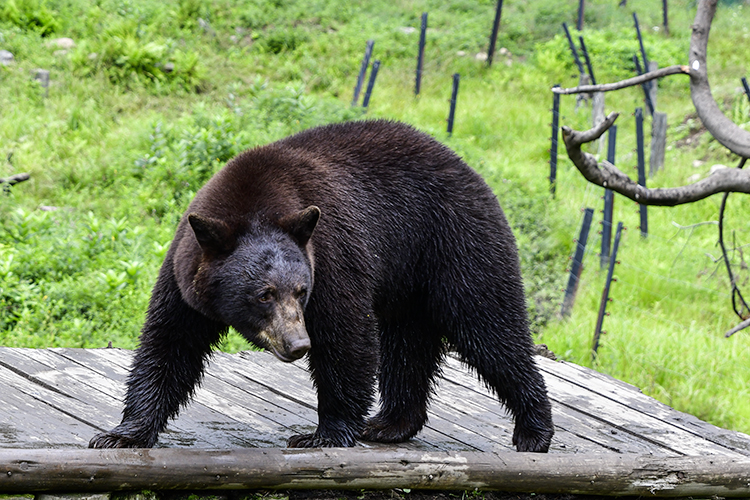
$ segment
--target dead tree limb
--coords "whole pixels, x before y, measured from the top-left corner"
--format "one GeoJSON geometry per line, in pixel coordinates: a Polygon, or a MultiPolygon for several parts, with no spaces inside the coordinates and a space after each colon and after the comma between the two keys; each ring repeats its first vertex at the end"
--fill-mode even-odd
{"type": "Polygon", "coordinates": [[[750,318],[748,318],[731,329],[727,332],[726,331],[725,337],[729,337],[738,332],[746,328],[750,327],[750,318]]]}
{"type": "Polygon", "coordinates": [[[706,60],[708,39],[711,25],[716,9],[718,0],[701,0],[698,6],[697,13],[693,25],[690,46],[690,82],[691,96],[698,115],[706,128],[717,141],[739,156],[750,159],[750,132],[743,130],[722,113],[712,95],[708,81],[706,60]]]}
{"type": "Polygon", "coordinates": [[[696,201],[721,192],[736,192],[750,194],[750,171],[735,169],[719,169],[706,178],[690,185],[672,188],[656,188],[652,189],[641,186],[609,162],[604,161],[599,163],[594,156],[580,149],[583,144],[596,140],[611,126],[619,115],[611,112],[603,123],[585,132],[579,132],[566,126],[562,126],[562,134],[569,158],[587,180],[592,183],[612,190],[632,200],[644,205],[673,206],[696,201]]]}
{"type": "Polygon", "coordinates": [[[688,74],[690,78],[691,97],[698,115],[706,129],[716,140],[742,159],[739,168],[717,170],[708,177],[693,184],[680,187],[649,189],[639,185],[609,162],[598,163],[595,157],[581,150],[581,145],[597,138],[613,124],[618,114],[613,113],[601,124],[586,132],[580,132],[562,126],[563,137],[569,158],[588,181],[616,192],[643,205],[672,206],[697,201],[718,193],[724,193],[719,224],[719,237],[732,288],[733,309],[743,323],[726,333],[727,337],[748,326],[748,316],[750,308],[737,287],[723,242],[723,214],[728,194],[734,192],[750,194],[750,172],[742,170],[746,159],[750,157],[750,132],[742,129],[723,114],[711,93],[706,61],[709,33],[719,0],[700,0],[692,29],[689,56],[690,65],[665,68],[617,83],[593,86],[581,86],[571,89],[552,89],[561,94],[615,90],[670,74],[688,74]]]}
{"type": "MultiPolygon", "coordinates": [[[[644,205],[672,206],[697,201],[720,192],[737,192],[750,194],[750,173],[737,169],[723,169],[715,172],[707,178],[693,184],[676,188],[648,189],[640,186],[611,164],[604,162],[599,166],[593,156],[581,151],[580,145],[591,140],[587,137],[594,135],[598,138],[614,121],[617,115],[613,115],[599,126],[586,132],[578,132],[567,127],[562,128],[568,155],[587,180],[595,184],[608,188],[644,205]]],[[[732,152],[743,158],[750,158],[750,133],[737,126],[722,113],[711,93],[707,75],[706,55],[710,27],[715,13],[718,0],[700,0],[692,30],[689,58],[691,62],[689,68],[682,66],[671,66],[617,83],[594,86],[581,86],[571,89],[554,88],[552,92],[569,93],[614,90],[669,74],[688,74],[690,79],[691,96],[699,117],[709,133],[732,152]]]]}
{"type": "Polygon", "coordinates": [[[8,184],[12,186],[16,184],[27,180],[30,178],[30,174],[26,173],[19,173],[6,178],[0,178],[0,184],[8,184]]]}
{"type": "Polygon", "coordinates": [[[653,71],[618,82],[605,84],[591,85],[583,85],[572,88],[562,88],[556,87],[551,90],[554,93],[566,95],[571,94],[600,92],[604,92],[618,90],[632,86],[639,85],[658,78],[675,74],[681,74],[690,75],[690,70],[689,66],[681,65],[674,65],[653,71]]]}

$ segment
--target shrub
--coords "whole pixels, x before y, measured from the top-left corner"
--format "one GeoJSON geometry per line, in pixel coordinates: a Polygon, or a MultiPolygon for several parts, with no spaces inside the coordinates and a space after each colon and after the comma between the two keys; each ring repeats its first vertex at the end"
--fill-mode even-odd
{"type": "Polygon", "coordinates": [[[40,2],[36,0],[22,0],[17,3],[16,0],[5,0],[2,8],[0,8],[0,21],[8,22],[24,30],[38,33],[42,37],[49,36],[60,30],[61,26],[59,19],[59,14],[48,7],[44,1],[40,2]]]}

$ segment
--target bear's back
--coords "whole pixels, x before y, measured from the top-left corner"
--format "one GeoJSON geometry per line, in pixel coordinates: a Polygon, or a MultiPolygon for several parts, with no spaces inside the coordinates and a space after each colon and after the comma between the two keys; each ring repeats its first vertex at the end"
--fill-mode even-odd
{"type": "Polygon", "coordinates": [[[322,215],[312,239],[315,248],[316,266],[336,266],[336,270],[349,269],[371,277],[371,283],[384,279],[412,281],[422,262],[436,263],[459,260],[457,253],[482,244],[490,251],[494,247],[513,261],[516,254],[513,236],[495,197],[485,182],[452,151],[429,136],[407,125],[383,120],[373,120],[329,125],[304,131],[271,144],[246,151],[231,161],[201,189],[188,210],[224,220],[240,234],[253,220],[272,221],[314,205],[319,207],[322,215]]]}

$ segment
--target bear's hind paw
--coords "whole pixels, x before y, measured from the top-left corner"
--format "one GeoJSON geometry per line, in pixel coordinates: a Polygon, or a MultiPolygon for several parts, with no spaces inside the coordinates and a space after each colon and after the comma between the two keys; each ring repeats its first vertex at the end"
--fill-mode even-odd
{"type": "Polygon", "coordinates": [[[346,443],[341,441],[320,436],[317,432],[310,434],[303,434],[291,436],[287,441],[287,447],[292,448],[319,448],[342,447],[352,447],[355,442],[346,443]]]}
{"type": "Polygon", "coordinates": [[[408,420],[404,419],[396,423],[392,423],[376,416],[368,421],[362,433],[361,438],[364,441],[384,443],[399,443],[407,441],[416,435],[421,429],[424,424],[418,425],[408,420]]]}
{"type": "Polygon", "coordinates": [[[148,443],[142,440],[117,432],[117,429],[113,429],[112,431],[101,433],[94,436],[89,443],[89,448],[97,448],[101,449],[106,448],[148,448],[153,446],[153,443],[148,443]]]}

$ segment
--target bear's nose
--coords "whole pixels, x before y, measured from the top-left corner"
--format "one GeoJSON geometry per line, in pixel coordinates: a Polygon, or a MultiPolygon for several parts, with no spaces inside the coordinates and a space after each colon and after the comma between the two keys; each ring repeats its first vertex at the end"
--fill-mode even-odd
{"type": "Polygon", "coordinates": [[[311,344],[309,338],[295,339],[289,346],[288,352],[290,356],[296,359],[300,358],[310,350],[311,344]]]}

